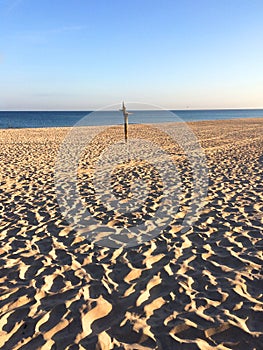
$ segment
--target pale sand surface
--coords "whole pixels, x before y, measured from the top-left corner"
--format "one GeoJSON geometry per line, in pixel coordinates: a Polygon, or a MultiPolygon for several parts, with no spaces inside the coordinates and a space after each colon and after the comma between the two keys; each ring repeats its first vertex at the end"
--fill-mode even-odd
{"type": "MultiPolygon", "coordinates": [[[[54,187],[54,163],[59,145],[68,132],[67,128],[0,130],[0,216],[1,220],[0,281],[0,349],[53,349],[86,349],[90,350],[132,349],[262,349],[263,337],[262,231],[263,225],[263,119],[246,119],[227,121],[208,121],[188,124],[196,134],[205,152],[209,169],[209,188],[205,204],[195,224],[183,233],[175,222],[156,238],[133,248],[114,250],[91,243],[74,232],[60,214],[54,187]]],[[[179,157],[173,154],[184,178],[189,178],[189,164],[185,163],[183,154],[179,157]]],[[[103,143],[107,144],[112,135],[94,141],[92,158],[100,153],[103,143]]],[[[169,141],[164,138],[158,142],[167,150],[171,149],[169,141]]]]}

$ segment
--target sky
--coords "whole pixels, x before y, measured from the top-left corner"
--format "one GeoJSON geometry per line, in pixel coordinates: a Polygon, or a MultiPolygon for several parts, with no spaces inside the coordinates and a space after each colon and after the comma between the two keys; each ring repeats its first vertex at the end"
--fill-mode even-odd
{"type": "Polygon", "coordinates": [[[151,104],[170,109],[253,108],[263,108],[263,0],[87,0],[0,0],[0,110],[90,110],[125,101],[151,104]]]}

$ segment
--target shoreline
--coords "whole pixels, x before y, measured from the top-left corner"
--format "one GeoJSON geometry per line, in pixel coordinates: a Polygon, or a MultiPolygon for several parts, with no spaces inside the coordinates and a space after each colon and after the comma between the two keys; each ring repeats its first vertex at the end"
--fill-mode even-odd
{"type": "MultiPolygon", "coordinates": [[[[180,123],[191,124],[195,125],[197,123],[219,123],[226,122],[226,123],[235,121],[246,122],[244,121],[250,122],[254,122],[259,121],[263,119],[263,115],[262,117],[241,118],[223,119],[200,120],[188,121],[178,121],[173,122],[144,123],[131,123],[130,121],[129,125],[146,125],[171,124],[176,124],[180,123]]],[[[0,131],[7,130],[28,130],[37,129],[41,130],[46,129],[71,129],[75,127],[108,127],[123,126],[122,122],[119,124],[114,124],[96,125],[74,126],[76,125],[70,126],[64,126],[32,127],[17,127],[1,128],[0,126],[0,131]]]]}

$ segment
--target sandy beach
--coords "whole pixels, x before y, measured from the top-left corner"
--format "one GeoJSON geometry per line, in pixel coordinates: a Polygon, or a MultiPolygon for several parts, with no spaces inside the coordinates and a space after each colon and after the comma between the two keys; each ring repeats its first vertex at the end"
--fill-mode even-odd
{"type": "MultiPolygon", "coordinates": [[[[111,350],[224,349],[262,349],[263,331],[262,233],[263,228],[263,118],[195,122],[187,123],[198,139],[207,159],[209,185],[205,202],[194,224],[184,231],[175,222],[185,215],[183,209],[176,214],[172,223],[156,237],[133,247],[114,249],[97,244],[104,236],[94,236],[91,241],[76,233],[61,214],[54,186],[54,170],[57,153],[61,143],[68,132],[68,128],[18,129],[0,129],[0,136],[0,231],[1,235],[0,260],[0,349],[7,350],[56,350],[111,350]]],[[[152,139],[172,155],[185,180],[186,189],[191,172],[184,155],[177,149],[172,147],[169,138],[158,139],[158,133],[145,132],[144,128],[130,126],[130,137],[152,139]]],[[[113,131],[93,141],[92,153],[87,152],[86,161],[90,162],[98,156],[103,148],[117,140],[113,131]]],[[[125,187],[118,187],[123,169],[116,170],[113,188],[118,198],[125,197],[125,187]]],[[[158,205],[157,194],[147,208],[142,208],[140,212],[154,216],[154,207],[158,205]]],[[[136,164],[131,165],[145,176],[158,179],[158,174],[149,169],[143,174],[143,166],[136,164]]],[[[85,156],[78,173],[83,184],[89,180],[89,173],[85,172],[85,156]]],[[[106,222],[111,229],[118,225],[118,218],[114,217],[106,222]]],[[[93,214],[102,220],[101,205],[97,204],[93,214]]],[[[89,198],[90,192],[82,190],[82,196],[89,198]]],[[[136,224],[137,217],[131,217],[131,227],[136,224]]],[[[187,206],[187,199],[182,199],[181,207],[187,206]]],[[[89,201],[86,206],[92,206],[95,202],[89,201]]],[[[141,215],[138,220],[144,220],[146,216],[141,215]]],[[[157,185],[156,194],[161,191],[157,185]]]]}

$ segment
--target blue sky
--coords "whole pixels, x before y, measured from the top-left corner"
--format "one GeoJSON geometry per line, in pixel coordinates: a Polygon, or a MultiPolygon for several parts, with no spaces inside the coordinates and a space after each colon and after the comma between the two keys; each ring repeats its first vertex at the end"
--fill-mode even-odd
{"type": "Polygon", "coordinates": [[[263,0],[95,0],[41,0],[0,0],[0,110],[89,110],[120,102],[122,100],[153,104],[172,109],[189,108],[259,108],[263,106],[263,0]]]}

